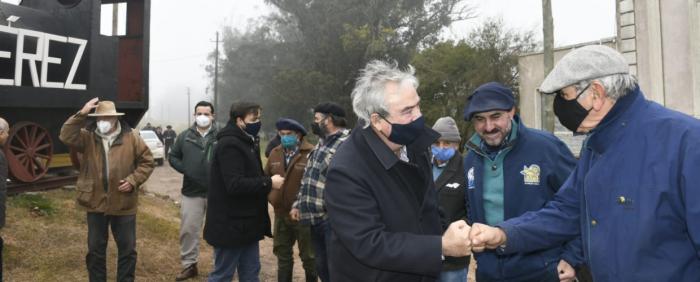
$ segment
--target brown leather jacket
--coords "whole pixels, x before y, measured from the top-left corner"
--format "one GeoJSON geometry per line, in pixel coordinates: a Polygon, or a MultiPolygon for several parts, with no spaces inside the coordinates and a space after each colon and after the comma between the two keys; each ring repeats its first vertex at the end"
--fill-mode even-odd
{"type": "Polygon", "coordinates": [[[281,145],[274,148],[271,152],[265,167],[265,173],[270,176],[278,174],[286,178],[280,190],[272,189],[268,195],[268,201],[273,205],[276,215],[283,216],[289,216],[292,205],[295,201],[308,160],[308,156],[315,146],[305,141],[302,141],[299,151],[292,159],[287,167],[284,166],[284,151],[281,145]]]}
{"type": "Polygon", "coordinates": [[[101,139],[94,131],[95,125],[91,124],[87,129],[83,128],[87,120],[87,116],[76,114],[68,118],[61,129],[59,139],[65,144],[72,147],[83,155],[80,160],[80,169],[77,184],[77,204],[90,212],[99,212],[108,215],[135,215],[137,210],[138,193],[137,189],[147,180],[154,168],[154,162],[151,152],[136,130],[134,132],[129,125],[120,120],[122,130],[111,146],[108,153],[108,171],[109,179],[103,179],[104,171],[104,151],[101,139]],[[126,180],[135,188],[130,192],[122,192],[118,190],[120,180],[126,180]]]}

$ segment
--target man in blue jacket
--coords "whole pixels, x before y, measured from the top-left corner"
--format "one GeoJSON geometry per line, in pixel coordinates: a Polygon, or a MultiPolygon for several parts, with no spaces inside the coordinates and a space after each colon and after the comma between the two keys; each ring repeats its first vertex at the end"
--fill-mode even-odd
{"type": "Polygon", "coordinates": [[[691,117],[665,108],[645,99],[623,56],[613,49],[603,46],[588,46],[574,50],[561,59],[539,88],[542,93],[555,93],[554,110],[561,123],[572,131],[588,134],[578,165],[552,201],[543,209],[500,223],[497,228],[475,223],[470,236],[477,252],[490,247],[503,254],[544,249],[581,235],[584,254],[595,281],[700,281],[700,166],[700,121],[691,117]]]}
{"type": "MultiPolygon", "coordinates": [[[[528,128],[515,113],[515,101],[511,90],[499,83],[491,82],[479,86],[470,97],[464,112],[464,120],[472,122],[476,132],[466,144],[469,151],[463,162],[467,180],[467,194],[470,204],[470,222],[494,225],[527,212],[538,210],[549,202],[575,166],[575,158],[565,144],[550,133],[528,128]]],[[[549,248],[505,255],[500,255],[493,251],[476,254],[478,265],[476,276],[478,281],[564,281],[574,278],[575,272],[574,268],[582,262],[579,239],[554,245],[549,248]]]]}

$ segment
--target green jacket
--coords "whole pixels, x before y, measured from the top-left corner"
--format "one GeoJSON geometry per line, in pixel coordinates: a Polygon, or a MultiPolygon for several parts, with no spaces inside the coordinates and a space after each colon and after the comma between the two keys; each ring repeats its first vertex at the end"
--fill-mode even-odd
{"type": "Polygon", "coordinates": [[[168,159],[170,164],[174,169],[183,174],[183,180],[182,195],[190,197],[206,197],[209,184],[209,170],[212,150],[216,143],[216,137],[218,130],[216,124],[213,124],[208,134],[203,138],[194,125],[178,135],[176,141],[169,153],[168,159]]]}

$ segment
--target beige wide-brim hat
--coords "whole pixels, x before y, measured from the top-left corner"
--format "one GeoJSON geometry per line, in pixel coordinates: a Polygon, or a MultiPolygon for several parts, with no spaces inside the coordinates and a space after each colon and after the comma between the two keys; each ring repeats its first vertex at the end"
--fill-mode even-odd
{"type": "Polygon", "coordinates": [[[116,111],[115,104],[111,101],[100,101],[94,113],[89,114],[87,115],[92,117],[109,116],[120,116],[124,115],[124,113],[120,113],[116,111]]]}

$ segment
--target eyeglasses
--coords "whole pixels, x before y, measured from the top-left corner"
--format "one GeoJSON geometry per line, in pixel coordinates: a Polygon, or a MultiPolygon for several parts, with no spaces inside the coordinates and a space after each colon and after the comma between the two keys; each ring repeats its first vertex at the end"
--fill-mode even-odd
{"type": "MultiPolygon", "coordinates": [[[[572,100],[578,100],[581,95],[591,86],[591,83],[588,83],[586,86],[579,91],[577,93],[574,99],[572,100]]],[[[566,97],[565,96],[562,90],[563,89],[561,89],[553,93],[556,93],[554,94],[562,98],[566,97]]]]}

